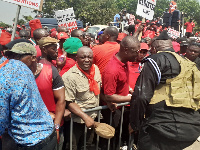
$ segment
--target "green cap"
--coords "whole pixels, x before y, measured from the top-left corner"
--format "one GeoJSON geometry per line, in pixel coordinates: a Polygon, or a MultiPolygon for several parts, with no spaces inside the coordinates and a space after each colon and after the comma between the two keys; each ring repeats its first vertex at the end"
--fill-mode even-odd
{"type": "Polygon", "coordinates": [[[16,44],[11,48],[13,49],[9,50],[7,50],[18,54],[31,54],[36,56],[37,54],[36,48],[31,44],[26,42],[21,42],[16,44]]]}
{"type": "Polygon", "coordinates": [[[80,39],[75,37],[71,37],[67,39],[66,39],[64,43],[63,42],[63,47],[65,51],[69,54],[77,54],[78,49],[83,46],[83,45],[80,39]]]}

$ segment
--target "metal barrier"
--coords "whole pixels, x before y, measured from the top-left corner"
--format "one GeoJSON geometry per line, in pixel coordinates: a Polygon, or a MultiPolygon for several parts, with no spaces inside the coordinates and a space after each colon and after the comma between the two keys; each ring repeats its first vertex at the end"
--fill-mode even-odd
{"type": "MultiPolygon", "coordinates": [[[[125,103],[121,103],[116,106],[122,106],[121,117],[120,127],[119,142],[117,150],[120,150],[121,140],[122,129],[123,119],[124,110],[124,106],[129,104],[131,103],[127,102],[125,103]]],[[[100,122],[100,116],[101,110],[106,109],[108,109],[108,106],[100,106],[90,109],[84,111],[85,113],[94,111],[98,111],[97,118],[98,116],[98,122],[100,122]]],[[[70,150],[72,150],[72,141],[73,125],[73,117],[71,117],[70,130],[70,150]]],[[[86,150],[86,139],[87,131],[87,127],[85,126],[84,142],[84,150],[86,150]]],[[[99,137],[97,134],[96,149],[97,150],[98,150],[99,141],[99,137]]],[[[112,123],[112,111],[110,114],[110,126],[112,123]]],[[[131,149],[130,145],[131,137],[130,135],[129,138],[128,148],[131,149]]],[[[110,150],[110,138],[108,141],[108,149],[106,150],[110,150]]]]}

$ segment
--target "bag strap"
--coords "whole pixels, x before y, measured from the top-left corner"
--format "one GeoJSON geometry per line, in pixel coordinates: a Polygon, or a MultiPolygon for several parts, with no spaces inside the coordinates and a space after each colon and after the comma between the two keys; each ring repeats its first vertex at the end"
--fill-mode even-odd
{"type": "Polygon", "coordinates": [[[4,66],[9,62],[9,59],[8,59],[1,64],[0,65],[0,69],[4,66]]]}

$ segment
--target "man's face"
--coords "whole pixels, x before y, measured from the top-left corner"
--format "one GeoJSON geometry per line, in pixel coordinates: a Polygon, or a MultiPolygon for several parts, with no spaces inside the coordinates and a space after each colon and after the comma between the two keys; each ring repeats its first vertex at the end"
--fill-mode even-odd
{"type": "Polygon", "coordinates": [[[84,33],[83,38],[84,38],[84,42],[83,45],[88,46],[89,46],[91,41],[91,37],[90,33],[84,33]]]}
{"type": "Polygon", "coordinates": [[[44,47],[44,48],[46,52],[47,58],[50,60],[56,60],[58,56],[57,44],[52,44],[50,45],[44,47]]]}
{"type": "Polygon", "coordinates": [[[85,49],[87,50],[83,50],[78,53],[77,54],[77,62],[79,66],[82,70],[87,71],[91,68],[93,61],[93,52],[89,49],[85,49]]]}
{"type": "Polygon", "coordinates": [[[140,62],[144,59],[147,54],[148,50],[144,49],[141,49],[138,54],[138,56],[137,61],[140,62]]]}
{"type": "Polygon", "coordinates": [[[197,46],[192,45],[192,46],[189,47],[186,52],[186,56],[189,60],[194,61],[195,61],[195,59],[199,56],[200,50],[200,48],[197,46]]]}
{"type": "Polygon", "coordinates": [[[34,58],[33,59],[33,55],[29,54],[31,55],[26,55],[19,60],[21,61],[25,64],[26,64],[30,69],[34,58]]]}
{"type": "Polygon", "coordinates": [[[140,44],[136,45],[138,46],[131,46],[126,49],[128,49],[127,52],[127,60],[131,62],[137,61],[136,60],[137,56],[138,58],[138,53],[140,49],[140,44]]]}

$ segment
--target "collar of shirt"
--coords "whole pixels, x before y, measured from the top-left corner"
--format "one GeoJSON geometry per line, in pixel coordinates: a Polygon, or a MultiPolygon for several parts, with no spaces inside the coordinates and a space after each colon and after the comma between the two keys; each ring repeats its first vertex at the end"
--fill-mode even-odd
{"type": "Polygon", "coordinates": [[[114,44],[112,45],[117,44],[119,43],[116,42],[107,41],[103,44],[114,44]]]}
{"type": "Polygon", "coordinates": [[[120,66],[126,68],[127,67],[127,63],[122,63],[116,56],[115,54],[113,57],[113,58],[120,66]]]}

